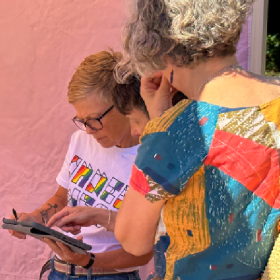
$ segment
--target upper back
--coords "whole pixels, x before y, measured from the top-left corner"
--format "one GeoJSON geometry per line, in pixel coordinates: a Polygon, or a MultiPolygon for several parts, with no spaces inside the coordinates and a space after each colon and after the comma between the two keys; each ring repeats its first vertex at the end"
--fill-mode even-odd
{"type": "Polygon", "coordinates": [[[260,106],[260,105],[271,101],[275,99],[280,96],[280,79],[277,77],[269,77],[257,75],[246,71],[242,69],[238,69],[237,71],[225,76],[221,79],[213,80],[204,87],[208,90],[203,91],[199,99],[199,100],[225,107],[233,108],[244,107],[260,106]]]}
{"type": "MultiPolygon", "coordinates": [[[[253,192],[258,188],[260,193],[267,188],[271,189],[262,197],[272,208],[278,195],[273,192],[279,192],[279,161],[278,150],[280,146],[280,97],[258,106],[232,108],[224,107],[200,101],[184,100],[166,112],[159,118],[152,120],[146,127],[142,139],[144,146],[149,146],[149,153],[153,155],[166,154],[166,162],[153,166],[155,174],[165,174],[168,182],[172,182],[180,191],[185,187],[185,183],[203,166],[213,166],[240,183],[253,192]],[[173,167],[169,170],[170,163],[173,167]],[[169,147],[167,152],[165,147],[169,147]],[[174,182],[175,177],[178,181],[174,182]]],[[[218,179],[213,176],[213,180],[218,179]]]]}

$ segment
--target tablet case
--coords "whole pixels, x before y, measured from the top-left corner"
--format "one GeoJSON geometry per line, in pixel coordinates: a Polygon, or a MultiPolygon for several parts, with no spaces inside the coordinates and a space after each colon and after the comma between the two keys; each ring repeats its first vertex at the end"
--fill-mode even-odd
{"type": "Polygon", "coordinates": [[[17,231],[24,233],[33,237],[40,240],[44,237],[51,239],[55,241],[59,241],[69,247],[73,252],[81,254],[86,254],[86,251],[92,250],[92,246],[70,237],[60,232],[56,231],[41,224],[35,222],[27,221],[18,222],[12,219],[5,219],[4,217],[3,221],[2,228],[5,229],[17,231]]]}

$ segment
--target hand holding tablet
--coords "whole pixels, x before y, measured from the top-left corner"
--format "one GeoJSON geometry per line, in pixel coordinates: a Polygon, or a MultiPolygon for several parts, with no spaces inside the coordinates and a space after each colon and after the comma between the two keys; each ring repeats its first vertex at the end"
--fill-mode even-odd
{"type": "Polygon", "coordinates": [[[15,220],[11,219],[5,219],[4,217],[2,228],[19,232],[29,235],[35,238],[40,240],[43,238],[48,238],[62,243],[68,246],[73,252],[81,254],[86,254],[85,250],[86,251],[91,250],[91,246],[81,241],[70,237],[62,233],[49,228],[41,224],[35,222],[29,221],[23,221],[19,222],[15,220]]]}

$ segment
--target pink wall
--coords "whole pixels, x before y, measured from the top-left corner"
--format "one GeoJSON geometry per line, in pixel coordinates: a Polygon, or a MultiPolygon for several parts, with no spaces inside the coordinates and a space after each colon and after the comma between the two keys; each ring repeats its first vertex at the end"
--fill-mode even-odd
{"type": "MultiPolygon", "coordinates": [[[[0,190],[1,198],[0,217],[10,217],[13,206],[18,212],[24,211],[28,212],[38,207],[55,192],[57,186],[55,179],[63,161],[71,134],[76,129],[70,120],[74,115],[74,111],[67,102],[66,95],[67,85],[77,65],[88,55],[111,47],[121,50],[120,32],[123,21],[123,1],[101,0],[47,0],[32,1],[28,0],[10,0],[1,2],[0,17],[0,153],[0,179],[1,183],[0,190]]],[[[11,238],[6,231],[0,229],[0,280],[31,279],[38,279],[39,269],[50,255],[50,250],[40,242],[31,240],[24,241],[11,238]]]]}
{"type": "MultiPolygon", "coordinates": [[[[121,49],[120,32],[124,16],[124,1],[100,0],[47,0],[39,0],[35,1],[25,0],[1,1],[0,18],[0,125],[0,179],[1,183],[0,190],[1,198],[0,217],[10,217],[13,206],[18,212],[28,212],[38,207],[55,192],[57,186],[55,178],[61,167],[71,133],[76,129],[70,120],[75,113],[67,102],[66,97],[67,84],[73,73],[76,66],[89,54],[112,47],[116,49],[121,49]]],[[[38,279],[40,266],[50,257],[50,250],[40,242],[30,238],[25,241],[14,239],[5,231],[0,229],[0,280],[17,280],[38,279]]],[[[243,49],[246,50],[246,35],[244,39],[243,49]]]]}

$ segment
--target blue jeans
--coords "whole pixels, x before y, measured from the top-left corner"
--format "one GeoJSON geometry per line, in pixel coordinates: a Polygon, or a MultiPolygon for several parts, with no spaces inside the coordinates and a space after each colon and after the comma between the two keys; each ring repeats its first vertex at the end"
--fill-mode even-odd
{"type": "Polygon", "coordinates": [[[48,275],[48,280],[141,280],[138,271],[124,273],[116,274],[101,275],[81,276],[75,276],[67,275],[63,273],[61,273],[55,270],[53,264],[51,270],[49,277],[48,275]]]}

